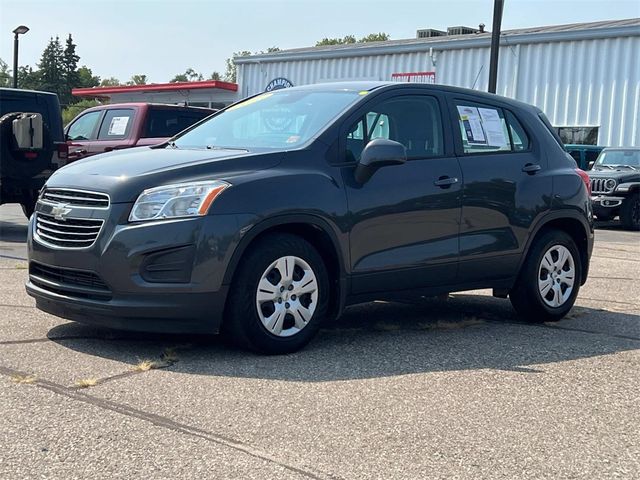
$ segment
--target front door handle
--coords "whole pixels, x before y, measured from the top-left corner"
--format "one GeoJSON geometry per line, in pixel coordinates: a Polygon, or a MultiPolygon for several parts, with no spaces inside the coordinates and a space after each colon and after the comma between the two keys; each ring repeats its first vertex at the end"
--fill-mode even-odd
{"type": "Polygon", "coordinates": [[[441,176],[438,180],[434,181],[434,185],[443,188],[448,188],[459,181],[458,178],[454,177],[445,176],[441,176]]]}
{"type": "Polygon", "coordinates": [[[539,164],[527,163],[522,169],[522,171],[531,175],[536,173],[537,171],[541,170],[541,166],[539,164]]]}

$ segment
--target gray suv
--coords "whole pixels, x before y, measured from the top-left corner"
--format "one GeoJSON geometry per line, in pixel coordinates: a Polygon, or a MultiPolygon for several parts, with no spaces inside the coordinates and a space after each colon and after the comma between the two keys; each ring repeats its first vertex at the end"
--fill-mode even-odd
{"type": "Polygon", "coordinates": [[[502,97],[454,87],[390,83],[338,83],[285,89],[254,96],[222,110],[161,145],[116,151],[76,162],[54,173],[42,191],[29,228],[29,279],[26,287],[39,309],[78,322],[131,330],[174,332],[222,333],[241,346],[266,353],[287,353],[303,347],[328,318],[339,316],[346,305],[379,299],[386,300],[489,287],[497,297],[509,297],[519,316],[530,322],[560,320],[571,308],[586,278],[594,239],[588,176],[576,167],[540,109],[502,97]]]}

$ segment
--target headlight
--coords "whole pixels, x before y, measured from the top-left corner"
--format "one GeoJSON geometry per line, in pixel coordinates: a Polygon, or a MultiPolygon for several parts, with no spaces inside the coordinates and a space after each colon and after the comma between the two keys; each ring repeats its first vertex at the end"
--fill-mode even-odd
{"type": "Polygon", "coordinates": [[[154,220],[205,215],[215,198],[231,184],[223,181],[209,181],[188,183],[162,186],[144,190],[137,199],[130,213],[129,221],[133,222],[154,220]]]}
{"type": "Polygon", "coordinates": [[[611,190],[611,191],[616,187],[617,183],[615,179],[610,179],[612,178],[608,179],[607,179],[605,183],[605,187],[607,190],[611,190]]]}

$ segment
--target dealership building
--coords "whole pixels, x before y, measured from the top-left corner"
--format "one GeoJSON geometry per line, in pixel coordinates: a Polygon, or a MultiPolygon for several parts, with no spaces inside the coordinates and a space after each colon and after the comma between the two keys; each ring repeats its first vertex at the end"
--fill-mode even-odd
{"type": "MultiPolygon", "coordinates": [[[[582,143],[612,146],[640,146],[640,18],[624,20],[553,26],[502,31],[500,44],[497,93],[535,105],[542,109],[567,143],[582,143]]],[[[491,34],[481,28],[452,27],[444,31],[430,29],[418,30],[414,39],[304,48],[236,58],[239,98],[270,90],[315,83],[351,80],[377,80],[434,83],[486,90],[488,83],[491,34]]]]}

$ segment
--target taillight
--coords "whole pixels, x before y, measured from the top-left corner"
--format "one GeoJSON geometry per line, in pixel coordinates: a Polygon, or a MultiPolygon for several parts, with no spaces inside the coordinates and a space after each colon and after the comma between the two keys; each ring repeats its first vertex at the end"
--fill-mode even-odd
{"type": "Polygon", "coordinates": [[[61,159],[65,159],[65,161],[68,157],[69,145],[65,142],[61,143],[58,143],[57,146],[58,158],[61,159]]]}
{"type": "Polygon", "coordinates": [[[588,192],[589,196],[593,195],[592,194],[591,184],[590,179],[587,173],[581,169],[576,167],[576,171],[583,181],[584,182],[588,192]]]}

